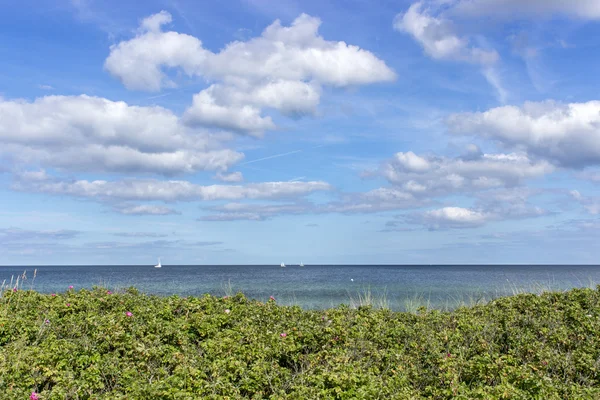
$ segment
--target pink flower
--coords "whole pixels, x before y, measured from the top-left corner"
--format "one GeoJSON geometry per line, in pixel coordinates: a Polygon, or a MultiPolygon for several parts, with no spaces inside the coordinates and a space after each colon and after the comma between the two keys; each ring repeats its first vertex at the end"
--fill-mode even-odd
{"type": "Polygon", "coordinates": [[[270,296],[270,298],[269,299],[273,301],[275,301],[275,300],[274,296],[270,296]]]}
{"type": "Polygon", "coordinates": [[[66,306],[69,307],[70,307],[71,304],[70,303],[66,303],[66,306]]]}
{"type": "Polygon", "coordinates": [[[111,295],[109,294],[111,294],[113,293],[109,290],[108,289],[107,294],[111,295]]]}
{"type": "Polygon", "coordinates": [[[70,285],[69,288],[71,290],[75,287],[72,285],[70,285]]]}
{"type": "Polygon", "coordinates": [[[227,314],[229,314],[231,312],[230,309],[226,309],[225,312],[227,314]]]}
{"type": "Polygon", "coordinates": [[[53,293],[52,292],[51,297],[56,297],[56,295],[57,294],[53,293]]]}
{"type": "Polygon", "coordinates": [[[15,287],[14,289],[13,287],[13,292],[17,292],[18,289],[15,287]]]}
{"type": "Polygon", "coordinates": [[[125,313],[127,317],[131,317],[134,315],[130,312],[128,311],[125,313]]]}
{"type": "Polygon", "coordinates": [[[47,325],[50,324],[50,320],[47,319],[43,322],[47,325]]]}
{"type": "Polygon", "coordinates": [[[32,392],[29,398],[31,400],[39,400],[39,397],[37,393],[36,392],[32,392]]]}
{"type": "Polygon", "coordinates": [[[451,356],[451,353],[447,353],[446,356],[448,358],[452,357],[451,356]]]}
{"type": "Polygon", "coordinates": [[[285,338],[287,335],[287,333],[283,332],[285,333],[281,333],[280,336],[280,337],[285,338]]]}

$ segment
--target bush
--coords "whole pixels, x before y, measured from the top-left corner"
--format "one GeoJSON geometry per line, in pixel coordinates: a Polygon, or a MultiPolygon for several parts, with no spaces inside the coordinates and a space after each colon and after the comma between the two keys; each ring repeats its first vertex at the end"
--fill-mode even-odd
{"type": "Polygon", "coordinates": [[[351,308],[347,306],[321,311],[279,306],[272,300],[265,303],[247,299],[241,294],[224,298],[210,296],[182,298],[149,296],[131,289],[115,295],[100,287],[92,290],[69,291],[54,296],[23,290],[3,292],[0,301],[0,399],[28,399],[33,391],[42,399],[187,399],[206,398],[371,399],[382,398],[405,399],[596,399],[600,398],[599,370],[600,364],[600,289],[576,289],[539,295],[527,294],[497,299],[487,304],[446,312],[422,309],[415,313],[405,313],[367,307],[351,308]]]}

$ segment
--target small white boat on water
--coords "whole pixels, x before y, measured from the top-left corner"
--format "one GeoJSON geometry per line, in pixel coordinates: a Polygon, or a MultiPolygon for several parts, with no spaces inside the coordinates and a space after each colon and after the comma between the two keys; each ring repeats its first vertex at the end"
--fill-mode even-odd
{"type": "Polygon", "coordinates": [[[158,264],[153,267],[157,268],[161,268],[162,267],[160,258],[158,258],[158,264]]]}
{"type": "Polygon", "coordinates": [[[302,261],[299,265],[300,267],[304,267],[304,265],[302,261]]]}
{"type": "Polygon", "coordinates": [[[286,267],[285,263],[282,262],[280,266],[281,267],[283,268],[286,267]]]}

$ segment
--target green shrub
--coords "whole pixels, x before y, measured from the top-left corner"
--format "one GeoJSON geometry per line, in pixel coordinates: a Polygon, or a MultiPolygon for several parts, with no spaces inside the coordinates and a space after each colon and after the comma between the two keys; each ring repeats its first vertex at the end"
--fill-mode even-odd
{"type": "Polygon", "coordinates": [[[183,298],[149,296],[132,289],[114,295],[103,288],[67,292],[52,296],[30,290],[4,291],[0,300],[0,399],[28,399],[32,392],[38,393],[40,399],[221,399],[225,398],[352,399],[567,399],[600,399],[600,288],[540,294],[526,294],[496,299],[487,304],[445,312],[421,308],[413,314],[361,306],[356,309],[346,306],[320,311],[281,306],[271,300],[265,303],[247,299],[241,294],[225,298],[208,296],[183,298]]]}

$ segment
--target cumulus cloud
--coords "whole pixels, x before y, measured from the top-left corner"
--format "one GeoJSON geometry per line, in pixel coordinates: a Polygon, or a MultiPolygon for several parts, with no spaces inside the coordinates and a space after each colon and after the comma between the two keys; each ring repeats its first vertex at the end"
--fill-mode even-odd
{"type": "Polygon", "coordinates": [[[490,65],[494,63],[498,60],[498,53],[494,50],[487,50],[472,45],[467,37],[461,37],[456,33],[451,21],[443,18],[434,17],[430,15],[422,2],[417,2],[410,7],[406,13],[397,15],[394,21],[394,29],[410,34],[423,48],[426,54],[435,59],[467,62],[484,65],[490,65]]]}
{"type": "MultiPolygon", "coordinates": [[[[546,163],[534,164],[524,156],[512,154],[501,154],[485,155],[477,148],[471,147],[466,155],[454,159],[429,156],[425,157],[410,153],[398,153],[394,159],[385,163],[381,173],[388,177],[393,186],[374,189],[361,193],[340,193],[341,199],[316,204],[306,201],[282,204],[232,203],[207,209],[210,213],[199,219],[205,221],[264,220],[283,215],[318,214],[332,213],[349,214],[362,214],[415,209],[439,205],[442,198],[453,195],[473,195],[476,201],[471,211],[487,218],[481,222],[528,218],[548,215],[548,211],[530,204],[529,199],[542,192],[519,185],[525,180],[537,177],[552,171],[552,167],[546,163]]],[[[423,218],[421,213],[413,213],[413,222],[423,218]]],[[[427,215],[430,220],[435,214],[427,215]]]]}
{"type": "Polygon", "coordinates": [[[258,199],[271,199],[303,196],[316,191],[326,191],[331,189],[330,185],[322,181],[299,182],[271,182],[253,183],[245,185],[214,185],[204,186],[185,181],[170,180],[164,181],[151,179],[147,180],[127,180],[115,181],[97,180],[93,181],[83,180],[63,180],[51,177],[42,171],[20,173],[12,186],[14,190],[35,192],[95,199],[103,201],[161,201],[165,202],[258,199]]]}
{"type": "Polygon", "coordinates": [[[544,216],[552,214],[553,212],[538,206],[531,204],[530,200],[532,197],[539,196],[548,192],[543,190],[533,189],[525,187],[515,187],[506,189],[496,189],[478,193],[476,194],[477,200],[475,204],[476,208],[494,216],[495,220],[508,220],[532,218],[544,216]]]}
{"type": "Polygon", "coordinates": [[[230,43],[218,53],[205,49],[199,39],[188,35],[162,30],[163,25],[171,22],[171,15],[163,11],[145,19],[135,37],[112,46],[108,57],[105,62],[105,68],[129,89],[155,91],[176,85],[165,72],[167,68],[179,68],[190,77],[197,76],[216,83],[196,95],[192,105],[186,112],[186,121],[191,124],[211,126],[256,134],[275,127],[270,117],[262,115],[263,108],[272,108],[286,115],[301,115],[314,113],[320,99],[321,88],[324,84],[339,87],[395,80],[395,74],[385,63],[370,52],[344,42],[328,41],[319,35],[320,19],[301,14],[289,27],[282,26],[278,20],[266,28],[259,37],[230,43]]]}
{"type": "Polygon", "coordinates": [[[429,199],[419,199],[412,193],[394,188],[378,188],[362,193],[357,193],[345,195],[342,201],[336,201],[327,203],[320,206],[321,212],[328,212],[348,214],[363,213],[373,213],[392,210],[407,209],[425,206],[429,204],[429,199]]]}
{"type": "Polygon", "coordinates": [[[149,107],[131,106],[124,102],[82,95],[78,96],[46,96],[31,102],[23,100],[0,100],[0,154],[9,155],[18,162],[57,168],[73,171],[114,172],[147,172],[165,174],[190,173],[201,170],[224,171],[243,158],[243,154],[222,147],[218,136],[186,127],[174,113],[161,107],[149,107]]]}
{"type": "Polygon", "coordinates": [[[471,17],[515,18],[515,16],[546,17],[557,15],[563,15],[588,20],[596,20],[600,19],[600,3],[596,0],[529,0],[525,1],[517,0],[460,0],[455,3],[451,12],[456,14],[471,17]]]}
{"type": "Polygon", "coordinates": [[[446,207],[411,215],[409,221],[427,226],[431,229],[450,228],[472,228],[481,226],[493,218],[491,214],[485,212],[459,207],[446,207]]]}
{"type": "MultiPolygon", "coordinates": [[[[404,208],[420,208],[435,205],[432,199],[438,196],[443,197],[453,194],[460,195],[470,195],[474,197],[475,201],[471,207],[447,206],[425,211],[418,211],[396,216],[396,220],[387,222],[385,231],[404,231],[411,230],[410,225],[422,225],[432,230],[443,229],[476,228],[493,221],[499,221],[540,217],[552,213],[547,210],[529,203],[530,198],[541,194],[545,191],[519,186],[514,186],[522,177],[508,171],[507,175],[484,179],[480,176],[465,176],[461,179],[454,177],[452,181],[461,182],[462,188],[446,184],[446,174],[455,175],[457,170],[469,171],[473,168],[478,170],[478,164],[472,164],[467,167],[447,165],[440,168],[450,170],[440,175],[430,173],[430,168],[435,168],[436,163],[427,163],[428,167],[421,170],[423,185],[411,179],[408,186],[405,181],[401,186],[409,189],[394,189],[400,194],[413,196],[412,202],[408,202],[404,208]],[[493,182],[493,185],[479,185],[480,182],[493,182]],[[419,192],[413,193],[408,192],[412,189],[418,188],[419,192]]],[[[415,156],[399,157],[407,163],[409,169],[414,167],[415,156]]],[[[498,165],[491,168],[482,167],[482,174],[494,172],[498,169],[502,169],[502,165],[498,165]]],[[[380,193],[384,189],[377,189],[380,193]]],[[[416,165],[426,165],[421,163],[416,165]]]]}
{"type": "Polygon", "coordinates": [[[455,207],[447,207],[421,212],[412,213],[406,216],[406,222],[413,224],[418,224],[426,227],[431,230],[446,229],[451,229],[474,228],[482,226],[492,221],[500,221],[514,219],[520,219],[537,217],[548,215],[549,212],[539,207],[529,205],[525,203],[519,203],[515,204],[485,204],[478,207],[471,208],[455,207]]]}
{"type": "Polygon", "coordinates": [[[147,31],[148,32],[155,32],[160,31],[162,25],[168,24],[172,22],[172,18],[170,14],[163,10],[163,11],[145,18],[142,21],[140,25],[140,30],[143,32],[147,31]]]}
{"type": "Polygon", "coordinates": [[[161,32],[161,26],[172,21],[172,17],[168,12],[162,11],[143,20],[140,28],[135,38],[111,46],[109,55],[105,62],[104,66],[111,74],[119,79],[128,89],[152,91],[158,91],[164,87],[172,87],[176,85],[163,73],[163,68],[180,68],[189,76],[195,75],[210,53],[202,47],[202,42],[193,36],[170,31],[166,32],[161,32]]]}
{"type": "Polygon", "coordinates": [[[239,132],[246,132],[259,137],[263,131],[275,129],[275,125],[271,118],[261,116],[262,108],[273,108],[287,116],[300,116],[315,113],[320,100],[321,90],[319,84],[288,80],[280,80],[270,81],[262,84],[252,83],[242,80],[237,80],[235,85],[214,84],[194,96],[192,105],[187,109],[184,118],[187,123],[199,125],[212,126],[239,132]]]}
{"type": "Polygon", "coordinates": [[[315,81],[336,86],[359,85],[395,79],[395,74],[385,63],[370,52],[344,42],[327,41],[317,33],[321,23],[320,19],[304,14],[295,19],[291,26],[283,27],[278,19],[263,31],[262,36],[245,41],[236,41],[229,44],[217,54],[202,48],[201,41],[191,36],[172,32],[162,32],[160,26],[171,20],[170,14],[164,11],[143,21],[140,33],[134,38],[112,46],[110,54],[105,63],[107,70],[131,88],[146,90],[160,89],[164,82],[163,68],[180,67],[187,73],[205,76],[210,79],[238,79],[262,81],[266,78],[271,78],[296,81],[315,81]],[[146,82],[140,84],[140,77],[151,77],[142,79],[146,82]]]}
{"type": "Polygon", "coordinates": [[[193,96],[193,104],[186,111],[184,115],[184,120],[191,125],[200,125],[209,126],[240,132],[247,132],[256,136],[261,136],[263,131],[276,128],[270,116],[262,117],[260,108],[251,105],[231,104],[226,105],[218,104],[211,91],[212,87],[193,96]]]}
{"type": "Polygon", "coordinates": [[[591,101],[584,103],[563,104],[551,101],[543,102],[527,102],[522,107],[512,106],[497,107],[484,112],[454,114],[448,118],[447,123],[450,132],[459,135],[470,135],[493,139],[507,146],[519,149],[547,160],[552,163],[565,167],[579,168],[600,164],[600,101],[591,101]]]}
{"type": "Polygon", "coordinates": [[[404,194],[409,194],[417,198],[428,198],[442,196],[454,193],[462,193],[475,192],[495,188],[517,186],[527,179],[540,177],[553,171],[552,165],[544,161],[536,162],[529,159],[526,155],[514,153],[506,154],[485,154],[473,151],[466,157],[451,158],[432,156],[420,156],[410,152],[399,152],[390,160],[384,162],[380,169],[379,173],[404,194]]]}
{"type": "Polygon", "coordinates": [[[329,213],[352,214],[359,214],[374,213],[393,210],[401,210],[422,207],[433,203],[427,199],[418,199],[410,193],[391,188],[379,188],[363,193],[354,193],[344,194],[340,200],[332,201],[316,204],[306,201],[297,201],[290,203],[259,204],[255,203],[231,203],[220,206],[208,208],[209,214],[198,219],[205,221],[223,221],[246,220],[262,221],[283,215],[324,214],[329,213]]]}

